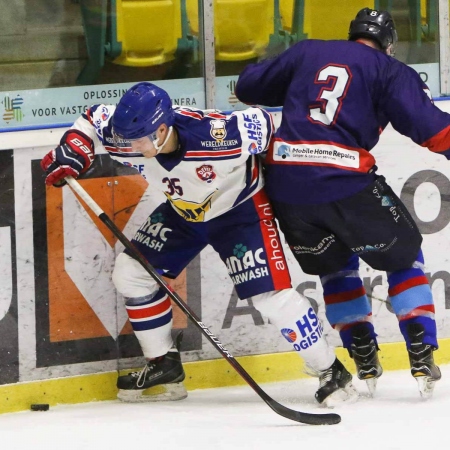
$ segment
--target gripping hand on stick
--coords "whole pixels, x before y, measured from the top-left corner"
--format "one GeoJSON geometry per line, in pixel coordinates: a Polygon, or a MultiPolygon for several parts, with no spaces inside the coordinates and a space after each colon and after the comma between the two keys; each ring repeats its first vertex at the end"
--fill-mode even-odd
{"type": "Polygon", "coordinates": [[[92,139],[87,136],[83,133],[77,130],[69,130],[63,136],[59,146],[49,152],[41,161],[41,167],[47,174],[45,182],[48,186],[52,185],[56,187],[60,187],[66,184],[65,177],[70,176],[77,178],[82,173],[86,171],[92,165],[94,158],[94,145],[92,139]]]}

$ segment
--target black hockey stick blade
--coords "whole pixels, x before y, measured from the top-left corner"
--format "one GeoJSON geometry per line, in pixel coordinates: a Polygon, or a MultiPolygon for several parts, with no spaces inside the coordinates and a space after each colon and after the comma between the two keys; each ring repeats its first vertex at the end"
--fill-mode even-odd
{"type": "Polygon", "coordinates": [[[302,412],[290,409],[282,405],[271,398],[268,395],[267,398],[262,397],[265,402],[277,413],[282,416],[288,419],[298,422],[310,425],[330,425],[337,424],[341,422],[341,417],[337,414],[333,413],[321,414],[317,414],[302,412]]]}
{"type": "Polygon", "coordinates": [[[181,298],[165,281],[159,274],[105,213],[74,178],[70,177],[64,178],[72,189],[119,240],[129,252],[132,257],[138,261],[141,265],[152,277],[165,292],[193,323],[230,364],[236,371],[271,409],[280,415],[288,419],[301,423],[312,425],[330,425],[340,423],[341,417],[337,414],[318,414],[301,412],[287,408],[274,400],[263,390],[218,339],[201,321],[196,315],[181,298]]]}

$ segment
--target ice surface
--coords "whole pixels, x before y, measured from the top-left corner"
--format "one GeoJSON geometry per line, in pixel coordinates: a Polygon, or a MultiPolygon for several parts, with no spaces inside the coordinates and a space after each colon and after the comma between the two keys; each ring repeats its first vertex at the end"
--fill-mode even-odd
{"type": "MultiPolygon", "coordinates": [[[[23,412],[0,415],[0,433],[3,447],[8,450],[20,449],[105,450],[125,449],[178,450],[190,449],[201,450],[209,448],[214,450],[259,449],[276,450],[285,448],[303,450],[375,450],[441,448],[450,448],[450,366],[441,367],[444,378],[436,384],[433,399],[423,401],[419,395],[416,382],[407,371],[385,372],[378,382],[377,396],[373,399],[368,397],[365,383],[355,379],[354,383],[362,395],[357,403],[332,409],[343,417],[340,425],[324,426],[309,426],[290,421],[274,413],[248,386],[216,389],[191,391],[187,399],[177,402],[137,404],[125,404],[117,401],[72,405],[52,406],[48,412],[23,412]]],[[[273,383],[261,386],[271,397],[290,408],[313,413],[332,412],[316,405],[313,396],[318,384],[317,380],[311,378],[293,382],[273,383]]]]}

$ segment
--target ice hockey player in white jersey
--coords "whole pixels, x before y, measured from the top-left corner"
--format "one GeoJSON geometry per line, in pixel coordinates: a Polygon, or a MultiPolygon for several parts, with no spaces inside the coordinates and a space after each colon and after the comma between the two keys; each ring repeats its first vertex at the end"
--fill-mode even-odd
{"type": "MultiPolygon", "coordinates": [[[[255,308],[273,324],[304,360],[308,368],[319,376],[319,388],[315,395],[318,402],[330,406],[343,401],[354,401],[357,397],[350,374],[336,357],[323,335],[323,327],[309,301],[292,287],[287,264],[271,208],[264,190],[259,154],[267,151],[274,129],[271,114],[259,108],[250,108],[227,115],[219,111],[173,107],[167,92],[151,83],[143,82],[135,85],[125,93],[118,105],[95,105],[85,112],[64,135],[59,146],[44,156],[41,166],[47,174],[46,185],[62,186],[66,176],[77,177],[92,165],[95,150],[103,146],[111,157],[126,165],[141,166],[147,181],[165,194],[167,201],[158,206],[136,232],[132,242],[158,272],[166,277],[175,278],[209,243],[226,265],[240,299],[251,298],[255,308]]],[[[179,352],[171,337],[172,321],[172,306],[169,298],[148,273],[125,251],[117,257],[112,281],[124,298],[129,319],[147,362],[143,370],[118,377],[119,398],[126,402],[182,399],[187,395],[183,382],[185,376],[179,352]],[[164,393],[153,396],[142,396],[143,390],[156,385],[164,386],[164,393]]]]}

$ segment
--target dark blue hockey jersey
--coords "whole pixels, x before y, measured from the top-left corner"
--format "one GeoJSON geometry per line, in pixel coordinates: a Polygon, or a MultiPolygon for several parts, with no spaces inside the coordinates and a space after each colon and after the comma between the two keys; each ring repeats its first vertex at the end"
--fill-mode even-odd
{"type": "Polygon", "coordinates": [[[381,52],[358,42],[306,40],[296,44],[278,56],[246,67],[239,77],[235,93],[243,103],[283,107],[282,120],[267,158],[266,186],[270,197],[281,202],[308,204],[323,203],[347,197],[361,190],[374,180],[375,159],[369,152],[377,144],[380,134],[389,122],[398,132],[411,138],[414,142],[450,159],[450,116],[434,105],[427,87],[416,72],[408,66],[381,52]]]}

